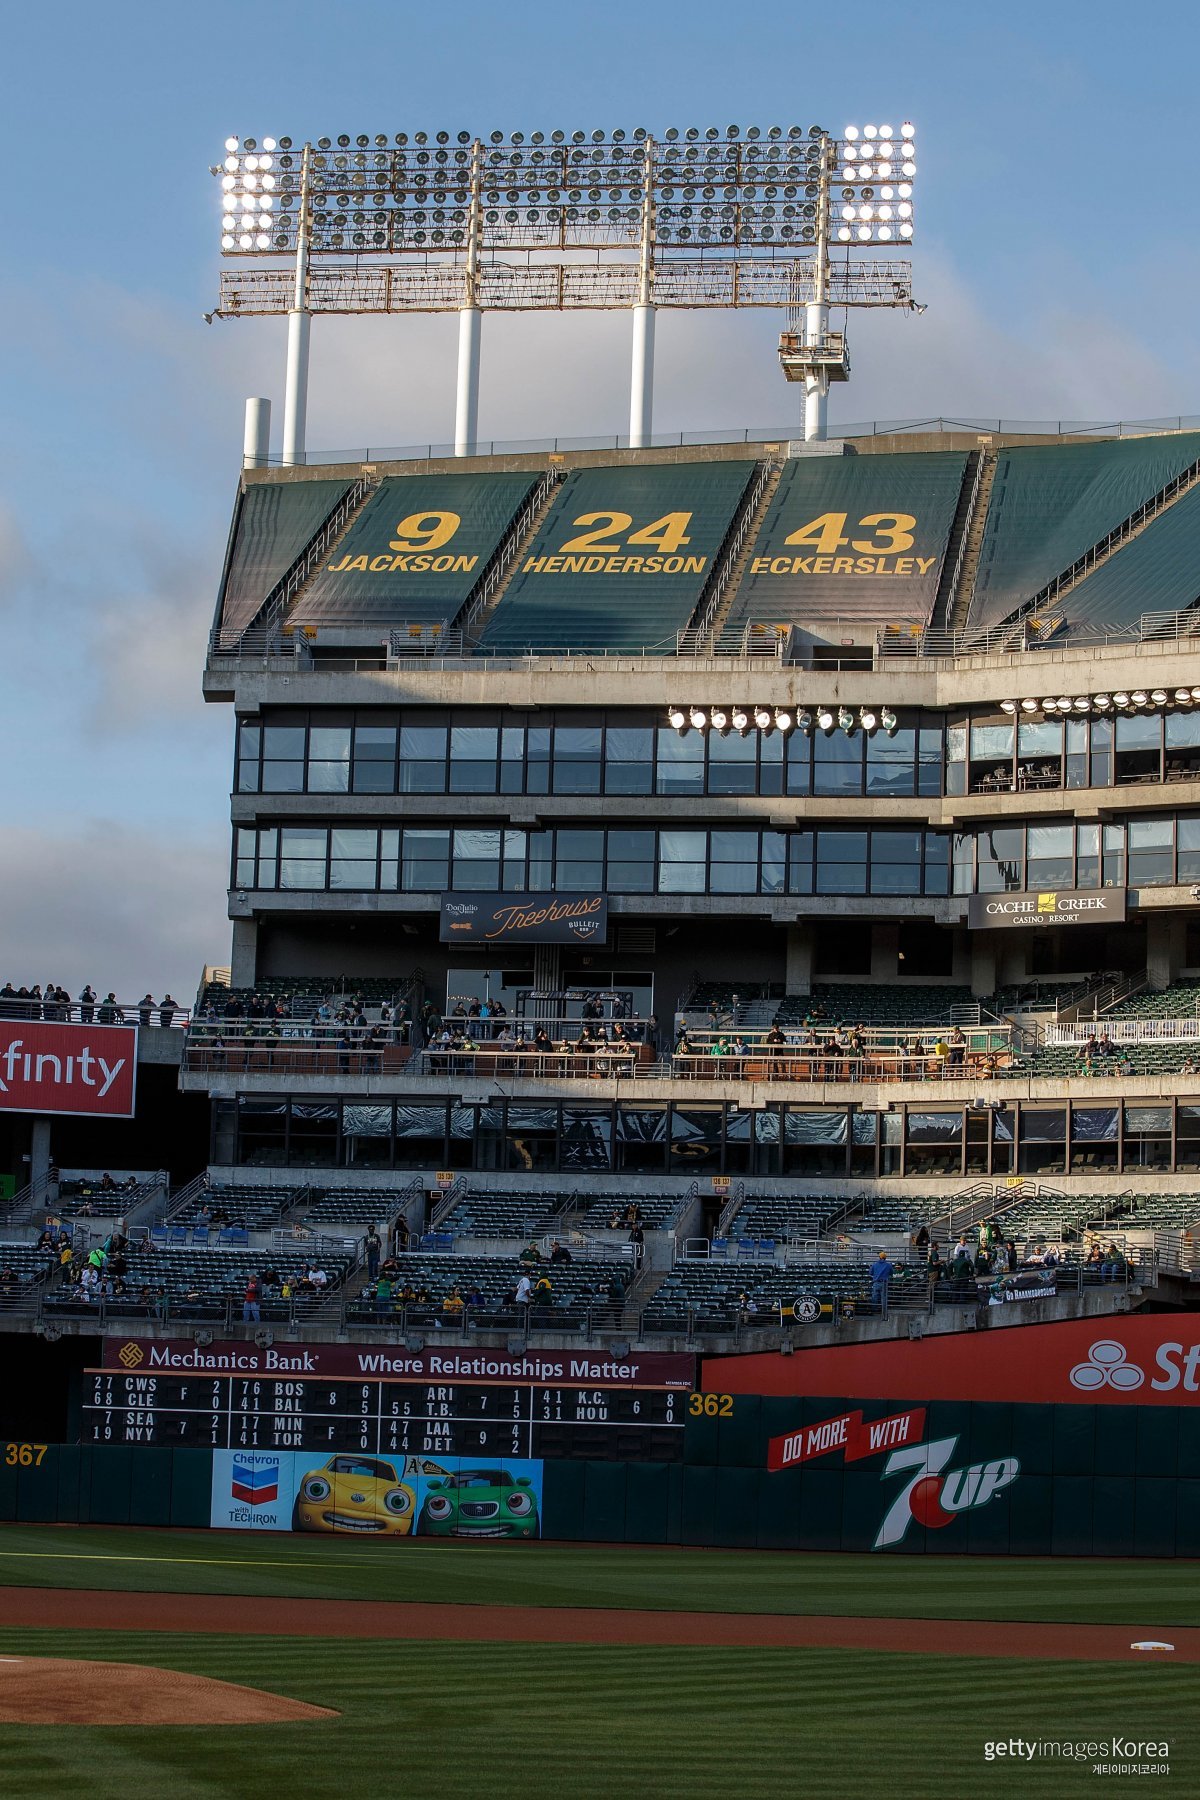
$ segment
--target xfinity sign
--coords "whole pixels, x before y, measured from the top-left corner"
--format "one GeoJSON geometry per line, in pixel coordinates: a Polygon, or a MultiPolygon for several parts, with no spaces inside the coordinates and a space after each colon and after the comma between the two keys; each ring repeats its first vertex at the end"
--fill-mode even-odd
{"type": "Polygon", "coordinates": [[[1125,922],[1128,897],[1125,889],[1059,890],[1016,893],[980,894],[968,898],[968,926],[972,929],[1024,927],[1049,928],[1088,924],[1125,922]]]}
{"type": "Polygon", "coordinates": [[[0,1110],[129,1118],[135,1114],[137,1027],[15,1021],[0,1024],[0,1110]]]}

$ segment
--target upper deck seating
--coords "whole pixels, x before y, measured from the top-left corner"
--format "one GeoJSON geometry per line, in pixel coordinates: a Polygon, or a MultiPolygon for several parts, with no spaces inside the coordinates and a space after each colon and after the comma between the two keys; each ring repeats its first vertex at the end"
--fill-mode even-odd
{"type": "Polygon", "coordinates": [[[789,460],[748,557],[726,628],[767,621],[783,624],[841,617],[929,623],[967,462],[964,452],[938,452],[877,455],[804,457],[789,460]]]}
{"type": "Polygon", "coordinates": [[[968,632],[996,626],[1124,521],[1200,457],[1200,433],[1007,449],[999,452],[967,625],[968,632]]]}
{"type": "Polygon", "coordinates": [[[687,625],[714,570],[715,562],[756,466],[750,461],[578,469],[568,477],[479,639],[481,648],[503,654],[564,651],[675,652],[675,634],[687,625]]]}
{"type": "Polygon", "coordinates": [[[238,506],[222,589],[220,640],[232,644],[251,624],[272,589],[290,569],[345,494],[351,485],[343,480],[316,479],[285,482],[254,482],[245,488],[238,506]]]}
{"type": "Polygon", "coordinates": [[[326,621],[387,626],[412,621],[450,623],[482,576],[535,482],[529,474],[448,473],[387,477],[301,592],[287,620],[293,626],[326,621]]]}

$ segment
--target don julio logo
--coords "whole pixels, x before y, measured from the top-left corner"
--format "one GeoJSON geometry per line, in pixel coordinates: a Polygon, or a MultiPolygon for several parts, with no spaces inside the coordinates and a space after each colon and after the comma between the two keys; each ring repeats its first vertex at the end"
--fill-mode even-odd
{"type": "Polygon", "coordinates": [[[144,1360],[144,1351],[136,1342],[128,1341],[123,1345],[118,1353],[118,1360],[123,1367],[128,1370],[135,1369],[141,1365],[144,1360]]]}

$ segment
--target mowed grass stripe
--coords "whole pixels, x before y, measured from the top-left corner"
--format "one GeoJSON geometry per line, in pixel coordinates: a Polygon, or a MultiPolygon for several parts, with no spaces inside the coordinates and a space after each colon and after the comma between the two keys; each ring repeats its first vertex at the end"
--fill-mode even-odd
{"type": "Polygon", "coordinates": [[[1200,1584],[1190,1579],[1191,1564],[1142,1560],[1041,1561],[1032,1559],[871,1556],[556,1545],[365,1543],[332,1538],[190,1533],[138,1529],[7,1526],[0,1530],[0,1585],[274,1597],[694,1611],[1116,1623],[1142,1627],[1200,1624],[1200,1584]]]}
{"type": "Polygon", "coordinates": [[[77,1787],[100,1799],[169,1793],[174,1800],[312,1791],[331,1777],[342,1791],[370,1797],[400,1785],[408,1792],[521,1800],[676,1795],[727,1800],[730,1792],[786,1791],[818,1796],[877,1791],[929,1800],[958,1800],[962,1794],[1096,1793],[1090,1766],[986,1764],[981,1750],[987,1737],[1105,1738],[1115,1729],[1173,1742],[1173,1774],[1180,1791],[1195,1791],[1199,1768],[1193,1744],[1181,1736],[1194,1685],[1190,1670],[1158,1664],[1136,1666],[934,1659],[845,1651],[728,1650],[360,1643],[224,1638],[185,1640],[174,1635],[0,1631],[0,1652],[146,1662],[231,1680],[336,1707],[344,1715],[333,1723],[207,1730],[188,1728],[0,1728],[0,1759],[7,1791],[23,1796],[58,1795],[77,1787]]]}

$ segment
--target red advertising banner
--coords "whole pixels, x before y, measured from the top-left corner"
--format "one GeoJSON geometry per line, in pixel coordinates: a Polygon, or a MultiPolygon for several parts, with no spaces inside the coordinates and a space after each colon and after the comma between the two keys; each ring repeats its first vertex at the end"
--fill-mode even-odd
{"type": "Polygon", "coordinates": [[[926,1408],[920,1407],[864,1423],[861,1410],[847,1413],[769,1440],[768,1447],[768,1470],[777,1471],[794,1466],[841,1450],[847,1463],[863,1459],[920,1439],[925,1429],[926,1408]]]}
{"type": "Polygon", "coordinates": [[[5,1020],[0,1023],[0,1110],[126,1118],[135,1116],[137,1027],[5,1020]]]}
{"type": "Polygon", "coordinates": [[[513,1353],[479,1348],[427,1347],[419,1351],[355,1344],[277,1343],[263,1348],[250,1341],[218,1341],[201,1348],[191,1339],[109,1338],[104,1343],[103,1368],[139,1372],[197,1370],[216,1374],[285,1375],[420,1382],[493,1382],[562,1386],[635,1387],[692,1390],[695,1379],[695,1358],[687,1354],[632,1352],[622,1357],[604,1350],[533,1350],[513,1353]]]}
{"type": "Polygon", "coordinates": [[[1125,1405],[1184,1405],[1200,1403],[1200,1313],[1097,1318],[960,1333],[796,1350],[790,1358],[771,1352],[703,1359],[701,1389],[712,1393],[836,1397],[851,1399],[975,1400],[1125,1405]]]}

